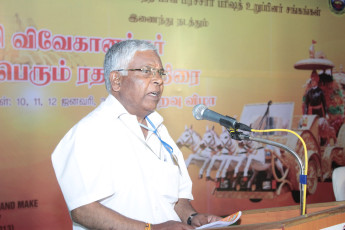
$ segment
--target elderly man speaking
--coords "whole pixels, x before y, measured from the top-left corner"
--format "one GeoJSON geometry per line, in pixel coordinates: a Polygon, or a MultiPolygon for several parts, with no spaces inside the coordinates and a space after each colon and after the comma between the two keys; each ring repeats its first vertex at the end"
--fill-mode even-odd
{"type": "Polygon", "coordinates": [[[137,40],[126,40],[113,45],[105,55],[104,68],[105,83],[109,96],[93,111],[76,124],[63,138],[58,145],[52,155],[53,166],[73,222],[73,229],[116,229],[127,230],[191,229],[220,219],[220,217],[206,214],[198,214],[190,204],[193,197],[191,193],[192,183],[187,171],[181,151],[175,144],[163,123],[163,119],[155,110],[163,92],[163,84],[166,74],[159,56],[154,46],[148,42],[137,40]]]}

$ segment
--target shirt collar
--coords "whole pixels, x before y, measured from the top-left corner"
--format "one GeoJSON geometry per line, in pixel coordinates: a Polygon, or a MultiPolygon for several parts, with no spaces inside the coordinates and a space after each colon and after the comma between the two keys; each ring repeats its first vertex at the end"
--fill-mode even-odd
{"type": "MultiPolygon", "coordinates": [[[[121,103],[111,94],[109,94],[109,95],[104,102],[106,106],[110,107],[111,110],[117,119],[118,118],[122,115],[126,114],[130,115],[129,113],[121,103]]],[[[152,122],[157,129],[163,122],[163,117],[157,112],[155,111],[149,115],[148,116],[148,117],[152,122]]]]}

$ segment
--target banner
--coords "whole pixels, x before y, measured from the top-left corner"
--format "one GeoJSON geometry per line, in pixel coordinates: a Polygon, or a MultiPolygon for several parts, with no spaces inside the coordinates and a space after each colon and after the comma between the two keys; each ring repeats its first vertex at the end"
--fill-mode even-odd
{"type": "MultiPolygon", "coordinates": [[[[51,154],[59,141],[71,127],[101,103],[108,95],[104,85],[103,68],[104,55],[111,45],[126,39],[136,39],[147,40],[156,46],[165,68],[168,72],[163,95],[157,109],[164,118],[165,124],[183,152],[193,184],[194,199],[192,203],[198,212],[206,212],[224,216],[241,210],[292,205],[299,203],[299,170],[295,159],[287,152],[264,145],[233,141],[233,146],[229,148],[229,133],[216,123],[196,120],[192,114],[193,106],[201,104],[221,114],[230,116],[256,129],[291,129],[299,133],[307,144],[309,168],[307,204],[333,201],[332,172],[334,168],[345,165],[345,135],[344,118],[345,72],[344,1],[298,0],[284,1],[230,0],[98,0],[51,1],[39,0],[0,0],[0,230],[27,229],[71,229],[71,220],[51,164],[51,154]]],[[[304,162],[304,154],[301,142],[293,135],[280,130],[264,135],[252,134],[279,142],[290,147],[297,152],[304,162]]]]}

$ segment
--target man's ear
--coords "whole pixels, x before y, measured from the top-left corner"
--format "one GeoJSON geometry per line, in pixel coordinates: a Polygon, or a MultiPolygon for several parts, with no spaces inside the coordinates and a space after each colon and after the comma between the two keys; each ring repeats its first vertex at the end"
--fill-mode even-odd
{"type": "Polygon", "coordinates": [[[121,77],[120,73],[116,71],[113,71],[111,72],[109,77],[112,89],[114,92],[118,92],[120,90],[121,86],[121,77]]]}

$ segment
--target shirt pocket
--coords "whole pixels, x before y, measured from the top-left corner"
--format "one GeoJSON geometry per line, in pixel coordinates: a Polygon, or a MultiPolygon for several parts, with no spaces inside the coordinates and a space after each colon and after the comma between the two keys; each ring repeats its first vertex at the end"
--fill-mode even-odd
{"type": "Polygon", "coordinates": [[[172,203],[173,203],[177,202],[179,193],[180,174],[177,166],[166,162],[160,161],[155,168],[155,186],[156,190],[160,196],[164,198],[167,202],[172,203]]]}

